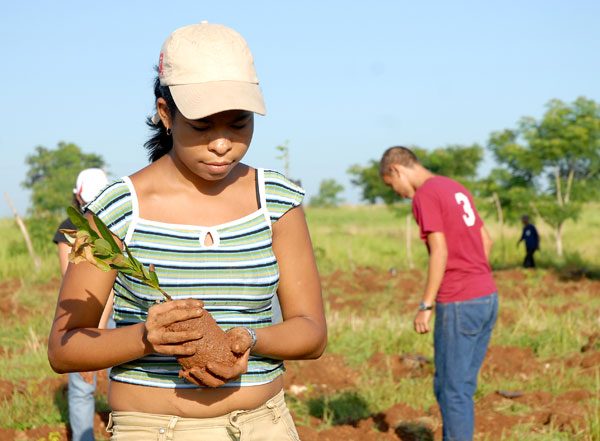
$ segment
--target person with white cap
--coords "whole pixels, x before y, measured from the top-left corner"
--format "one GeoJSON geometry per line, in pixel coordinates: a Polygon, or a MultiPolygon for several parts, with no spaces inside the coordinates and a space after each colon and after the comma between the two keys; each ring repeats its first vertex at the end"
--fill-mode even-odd
{"type": "MultiPolygon", "coordinates": [[[[73,441],[94,441],[94,423],[95,403],[94,392],[96,388],[96,373],[93,371],[68,373],[68,397],[69,419],[73,441]]],[[[84,206],[95,198],[100,191],[110,183],[103,169],[95,168],[88,168],[78,174],[73,192],[73,204],[80,212],[84,206]]],[[[68,254],[70,250],[66,236],[59,230],[66,229],[73,230],[77,229],[67,217],[60,225],[55,234],[53,241],[57,245],[61,274],[64,278],[68,265],[68,254]]],[[[115,327],[109,324],[110,318],[111,301],[109,301],[99,322],[99,327],[115,327]]]]}
{"type": "Polygon", "coordinates": [[[204,22],[175,30],[164,42],[158,61],[158,77],[155,83],[156,113],[148,122],[154,133],[146,143],[151,163],[141,170],[110,185],[86,207],[104,221],[118,242],[125,245],[144,266],[153,265],[162,288],[175,300],[161,303],[162,296],[130,276],[102,271],[87,262],[71,266],[63,284],[49,341],[49,362],[57,372],[100,369],[112,365],[109,404],[112,410],[107,430],[118,440],[298,440],[298,435],[283,396],[283,360],[319,358],[326,346],[327,333],[320,282],[302,206],[304,191],[277,171],[251,167],[242,162],[252,140],[255,113],[266,114],[252,55],[243,37],[226,26],[204,22]],[[175,356],[191,354],[185,342],[205,337],[201,329],[170,333],[166,328],[173,323],[201,316],[209,312],[220,327],[239,341],[229,349],[239,357],[232,366],[209,361],[206,371],[181,372],[175,356]],[[114,312],[117,330],[100,330],[96,325],[111,288],[115,291],[114,312]],[[284,321],[273,323],[273,300],[278,295],[284,321]]]}

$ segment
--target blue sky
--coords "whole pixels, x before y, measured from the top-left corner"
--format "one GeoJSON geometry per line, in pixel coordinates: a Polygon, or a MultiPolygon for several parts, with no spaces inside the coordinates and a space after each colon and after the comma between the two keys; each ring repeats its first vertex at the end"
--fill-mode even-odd
{"type": "MultiPolygon", "coordinates": [[[[114,178],[133,173],[147,163],[142,145],[149,133],[143,121],[153,110],[152,81],[162,42],[176,28],[203,20],[228,25],[242,34],[251,46],[268,113],[256,119],[255,135],[246,162],[253,166],[284,169],[275,147],[288,139],[291,153],[291,177],[301,180],[309,195],[316,193],[321,179],[334,178],[347,187],[344,195],[349,202],[359,202],[358,192],[348,182],[347,167],[377,159],[389,145],[415,145],[429,149],[455,144],[486,143],[490,132],[513,126],[522,115],[541,117],[546,103],[554,97],[569,102],[582,95],[600,101],[600,32],[596,23],[600,13],[600,1],[409,2],[405,1],[308,1],[296,2],[252,1],[105,1],[101,2],[41,1],[7,2],[0,17],[0,46],[2,53],[3,104],[0,143],[4,159],[0,164],[1,191],[9,194],[23,215],[30,197],[20,185],[26,174],[25,157],[39,145],[54,149],[59,141],[74,142],[86,152],[101,154],[109,165],[109,172],[114,178]]],[[[0,217],[11,216],[7,202],[0,203],[0,217]]],[[[494,166],[488,157],[480,173],[494,166]]]]}

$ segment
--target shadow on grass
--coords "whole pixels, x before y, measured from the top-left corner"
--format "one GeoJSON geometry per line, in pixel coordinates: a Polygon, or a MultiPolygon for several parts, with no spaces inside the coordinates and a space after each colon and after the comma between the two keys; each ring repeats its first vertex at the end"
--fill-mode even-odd
{"type": "MultiPolygon", "coordinates": [[[[310,416],[321,419],[330,425],[334,426],[345,425],[351,425],[357,427],[360,421],[368,418],[373,417],[374,424],[380,432],[387,432],[390,428],[385,419],[385,415],[381,413],[373,415],[370,410],[367,401],[357,393],[349,391],[330,396],[322,396],[310,399],[306,402],[310,416]]],[[[427,427],[420,424],[409,422],[400,422],[392,429],[401,441],[433,441],[434,437],[433,432],[427,427]]]]}
{"type": "Polygon", "coordinates": [[[343,424],[355,425],[361,420],[370,417],[371,413],[368,404],[365,399],[355,392],[343,392],[339,394],[331,396],[322,396],[309,399],[306,404],[310,415],[323,420],[327,423],[333,425],[345,425],[343,424]]]}

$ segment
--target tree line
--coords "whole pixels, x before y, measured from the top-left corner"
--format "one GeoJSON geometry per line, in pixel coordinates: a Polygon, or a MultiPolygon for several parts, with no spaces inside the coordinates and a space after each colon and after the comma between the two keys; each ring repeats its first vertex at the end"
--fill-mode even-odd
{"type": "MultiPolygon", "coordinates": [[[[484,157],[484,148],[477,144],[467,145],[454,145],[430,150],[408,145],[416,154],[423,166],[435,173],[453,178],[467,186],[475,196],[484,199],[483,210],[496,212],[501,223],[506,222],[513,223],[519,220],[522,214],[530,213],[552,227],[557,255],[563,256],[562,238],[566,220],[578,220],[584,202],[597,200],[600,193],[600,105],[591,99],[580,97],[570,104],[554,99],[547,103],[545,112],[539,120],[531,117],[522,117],[514,127],[491,133],[486,146],[494,158],[496,166],[485,178],[477,178],[477,170],[484,157]]],[[[369,203],[383,201],[388,204],[399,202],[398,198],[391,189],[384,185],[379,176],[379,159],[370,161],[365,165],[354,165],[349,168],[351,183],[359,188],[363,200],[369,203]]],[[[334,205],[340,202],[339,194],[344,188],[332,180],[324,180],[321,185],[319,193],[310,202],[314,205],[334,205]]]]}
{"type": "MultiPolygon", "coordinates": [[[[554,99],[547,103],[545,112],[541,118],[522,117],[514,127],[490,133],[486,148],[494,157],[496,167],[484,178],[477,177],[477,171],[484,158],[484,147],[477,144],[467,145],[452,145],[432,150],[409,146],[416,154],[423,166],[435,173],[454,178],[468,187],[475,196],[484,200],[480,210],[497,213],[500,222],[514,223],[526,212],[542,220],[552,228],[558,256],[563,256],[562,238],[565,222],[570,219],[578,220],[584,202],[598,199],[600,192],[600,104],[581,96],[570,104],[554,99]]],[[[75,177],[82,169],[92,167],[106,168],[106,162],[100,155],[83,153],[76,144],[60,142],[55,150],[39,146],[25,160],[29,168],[23,186],[33,191],[29,219],[36,219],[38,224],[54,226],[54,218],[64,215],[65,207],[71,203],[75,177]]],[[[352,184],[360,189],[362,199],[368,203],[384,202],[391,205],[400,201],[397,195],[380,180],[378,158],[363,165],[352,165],[348,170],[352,184]]],[[[333,179],[323,179],[317,194],[310,199],[311,206],[336,206],[344,201],[339,195],[345,188],[333,179]]],[[[289,167],[289,143],[276,147],[288,171],[289,167]]],[[[41,231],[44,236],[49,232],[41,231]]]]}

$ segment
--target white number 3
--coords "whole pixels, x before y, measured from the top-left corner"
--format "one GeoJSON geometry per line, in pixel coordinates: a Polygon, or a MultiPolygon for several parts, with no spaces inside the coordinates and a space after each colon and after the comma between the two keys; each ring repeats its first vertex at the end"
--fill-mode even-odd
{"type": "Polygon", "coordinates": [[[472,208],[469,200],[465,194],[461,192],[457,192],[455,195],[456,202],[461,205],[465,213],[462,217],[466,225],[470,227],[474,225],[476,220],[475,214],[472,208]]]}

